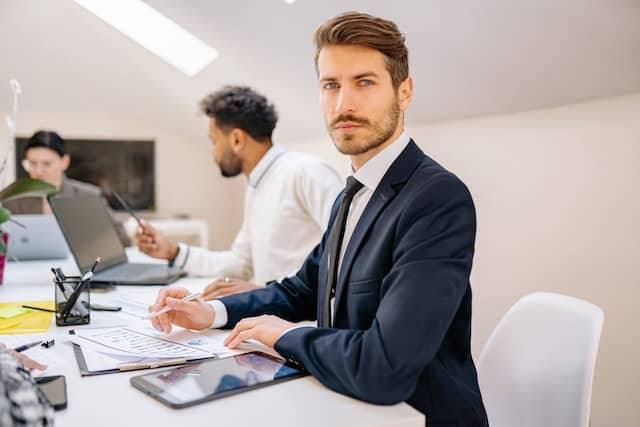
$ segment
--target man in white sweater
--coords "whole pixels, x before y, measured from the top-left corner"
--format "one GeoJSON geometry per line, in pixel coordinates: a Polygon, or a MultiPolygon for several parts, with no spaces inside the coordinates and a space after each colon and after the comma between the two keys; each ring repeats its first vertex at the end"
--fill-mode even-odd
{"type": "Polygon", "coordinates": [[[145,223],[137,231],[138,245],[141,251],[153,257],[168,260],[172,264],[183,268],[192,275],[221,277],[205,290],[205,298],[210,299],[263,287],[266,282],[288,276],[296,271],[312,249],[317,245],[328,222],[331,206],[342,185],[339,175],[324,162],[305,154],[289,152],[272,142],[272,133],[277,121],[277,114],[274,107],[266,98],[248,87],[228,86],[202,99],[200,108],[209,118],[209,137],[213,145],[212,154],[224,177],[232,177],[243,173],[249,181],[245,197],[243,223],[230,249],[225,251],[212,251],[171,242],[157,230],[145,223]]]}

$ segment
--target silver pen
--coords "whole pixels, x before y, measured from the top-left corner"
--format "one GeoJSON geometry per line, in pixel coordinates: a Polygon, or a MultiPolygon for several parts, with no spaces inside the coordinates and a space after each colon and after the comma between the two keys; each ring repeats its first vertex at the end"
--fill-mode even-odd
{"type": "Polygon", "coordinates": [[[185,364],[188,360],[185,358],[179,358],[177,359],[161,360],[153,362],[140,362],[126,363],[122,363],[117,366],[120,371],[127,371],[141,369],[151,369],[161,367],[171,366],[181,364],[185,364]]]}
{"type": "MultiPolygon", "coordinates": [[[[141,319],[148,320],[146,319],[151,319],[151,318],[168,312],[172,310],[173,308],[169,306],[165,306],[165,307],[157,311],[149,313],[148,315],[141,316],[141,319]]],[[[202,296],[202,292],[198,292],[190,295],[180,300],[182,302],[186,302],[191,301],[198,298],[202,296]]]]}

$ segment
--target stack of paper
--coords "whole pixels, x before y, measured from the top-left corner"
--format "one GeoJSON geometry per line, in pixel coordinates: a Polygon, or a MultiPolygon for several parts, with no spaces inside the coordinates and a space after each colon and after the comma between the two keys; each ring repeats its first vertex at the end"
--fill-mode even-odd
{"type": "Polygon", "coordinates": [[[90,329],[79,329],[71,337],[72,342],[80,346],[83,360],[79,360],[82,375],[88,375],[173,365],[201,359],[225,357],[250,351],[256,348],[244,347],[240,350],[231,350],[223,346],[224,338],[228,335],[228,331],[209,330],[198,332],[178,328],[169,335],[155,331],[150,325],[143,327],[121,327],[90,329]]]}

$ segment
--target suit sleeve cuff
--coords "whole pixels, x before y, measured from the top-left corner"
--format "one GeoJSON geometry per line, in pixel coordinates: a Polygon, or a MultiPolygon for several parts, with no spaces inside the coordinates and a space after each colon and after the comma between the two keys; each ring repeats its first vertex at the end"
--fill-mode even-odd
{"type": "Polygon", "coordinates": [[[310,327],[307,325],[297,325],[290,328],[289,328],[283,332],[281,334],[276,341],[277,341],[284,336],[284,335],[293,330],[304,327],[310,327]]]}
{"type": "Polygon", "coordinates": [[[173,260],[171,265],[179,267],[183,269],[185,265],[188,260],[189,252],[189,246],[184,243],[178,243],[179,248],[177,256],[173,260]]]}
{"type": "Polygon", "coordinates": [[[210,328],[219,328],[225,326],[228,320],[228,315],[226,307],[221,301],[216,299],[209,304],[212,306],[214,313],[214,320],[210,328]]]}

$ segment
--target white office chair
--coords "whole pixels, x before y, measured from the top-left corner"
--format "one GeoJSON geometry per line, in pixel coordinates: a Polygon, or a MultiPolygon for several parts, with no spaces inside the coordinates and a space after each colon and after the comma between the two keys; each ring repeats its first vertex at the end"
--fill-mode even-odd
{"type": "Polygon", "coordinates": [[[593,374],[604,315],[600,308],[580,299],[552,293],[533,293],[520,299],[502,318],[489,338],[478,360],[478,372],[480,387],[491,427],[588,427],[589,421],[593,374]]]}

